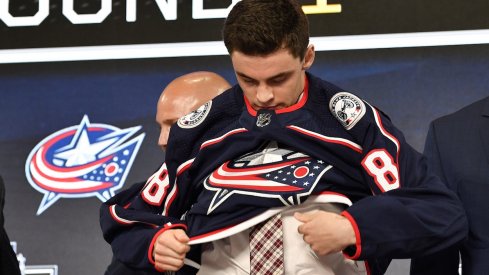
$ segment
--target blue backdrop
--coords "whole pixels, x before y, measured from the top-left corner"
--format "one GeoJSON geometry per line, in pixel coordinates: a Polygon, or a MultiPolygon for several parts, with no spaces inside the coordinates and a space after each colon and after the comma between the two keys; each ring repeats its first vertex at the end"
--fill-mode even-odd
{"type": "MultiPolygon", "coordinates": [[[[163,154],[156,145],[158,132],[154,119],[156,102],[164,86],[177,76],[196,70],[211,70],[221,74],[233,84],[235,80],[229,59],[225,56],[208,57],[177,58],[119,61],[70,62],[0,65],[0,171],[6,182],[7,195],[5,213],[7,230],[12,240],[18,241],[18,249],[27,259],[27,265],[48,264],[57,264],[61,274],[102,274],[111,259],[110,247],[103,241],[98,223],[98,208],[101,202],[97,197],[79,198],[61,198],[41,214],[35,215],[44,196],[29,184],[26,178],[25,164],[31,150],[44,138],[57,131],[80,123],[84,115],[88,116],[91,122],[111,125],[123,129],[139,125],[143,128],[137,133],[146,133],[145,138],[125,181],[124,188],[135,182],[145,180],[163,159],[163,154]]],[[[390,117],[404,132],[408,141],[418,150],[422,150],[429,122],[435,118],[454,111],[465,105],[489,94],[489,45],[458,46],[319,52],[311,72],[361,96],[387,113],[390,117]]],[[[391,268],[393,274],[406,274],[406,264],[391,268]]]]}

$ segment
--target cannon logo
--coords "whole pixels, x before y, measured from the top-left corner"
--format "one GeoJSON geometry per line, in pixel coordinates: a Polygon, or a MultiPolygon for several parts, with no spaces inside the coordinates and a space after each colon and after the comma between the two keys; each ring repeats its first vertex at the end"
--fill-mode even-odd
{"type": "Polygon", "coordinates": [[[132,127],[127,129],[121,129],[107,124],[91,124],[85,114],[80,124],[57,131],[44,139],[29,153],[25,168],[27,178],[32,187],[44,194],[42,201],[37,212],[38,216],[52,205],[60,198],[82,198],[94,196],[104,202],[114,195],[114,191],[122,188],[124,182],[145,135],[144,133],[130,139],[136,132],[140,130],[141,126],[132,127]]]}

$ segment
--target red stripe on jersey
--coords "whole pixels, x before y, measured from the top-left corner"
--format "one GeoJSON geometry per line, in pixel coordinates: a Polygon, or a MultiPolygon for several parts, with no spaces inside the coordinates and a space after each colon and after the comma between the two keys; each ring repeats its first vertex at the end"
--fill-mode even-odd
{"type": "Polygon", "coordinates": [[[349,220],[354,230],[355,235],[356,239],[356,243],[355,246],[356,250],[354,255],[350,255],[343,252],[346,258],[350,259],[355,260],[360,256],[361,252],[361,238],[359,230],[357,224],[354,219],[347,211],[344,211],[340,214],[349,220]]]}
{"type": "Polygon", "coordinates": [[[359,145],[353,142],[346,139],[335,137],[330,137],[319,134],[293,125],[288,125],[290,126],[286,126],[287,128],[308,136],[318,139],[325,142],[337,144],[347,147],[359,153],[362,153],[362,147],[359,145]]]}
{"type": "Polygon", "coordinates": [[[231,135],[249,131],[244,128],[237,128],[239,129],[235,129],[225,134],[220,137],[206,141],[202,144],[200,149],[202,150],[204,148],[208,146],[213,145],[220,142],[227,137],[231,135]]]}
{"type": "Polygon", "coordinates": [[[193,162],[195,158],[193,159],[191,159],[181,164],[177,169],[177,177],[182,173],[188,169],[191,165],[193,162]]]}
{"type": "MultiPolygon", "coordinates": [[[[308,97],[308,87],[309,85],[307,76],[305,76],[305,80],[303,92],[300,98],[297,103],[294,104],[285,108],[275,110],[275,113],[278,114],[296,111],[297,110],[303,107],[307,101],[308,97]]],[[[244,97],[244,101],[248,112],[251,116],[255,116],[257,115],[257,111],[253,109],[245,95],[244,97]]]]}
{"type": "Polygon", "coordinates": [[[400,147],[400,143],[395,136],[388,132],[384,127],[382,123],[382,119],[381,119],[380,115],[376,109],[371,106],[370,106],[372,109],[374,113],[375,119],[379,128],[380,129],[382,134],[389,138],[396,146],[397,150],[396,151],[396,165],[398,162],[400,147]]]}
{"type": "Polygon", "coordinates": [[[175,183],[173,190],[171,191],[170,192],[170,196],[168,200],[166,201],[162,215],[167,216],[169,211],[169,209],[177,195],[178,191],[178,187],[175,183]]]}
{"type": "Polygon", "coordinates": [[[127,220],[119,217],[116,212],[115,209],[116,205],[111,205],[109,208],[109,210],[110,214],[113,219],[114,220],[118,223],[124,225],[128,225],[134,223],[134,221],[127,220]]]}

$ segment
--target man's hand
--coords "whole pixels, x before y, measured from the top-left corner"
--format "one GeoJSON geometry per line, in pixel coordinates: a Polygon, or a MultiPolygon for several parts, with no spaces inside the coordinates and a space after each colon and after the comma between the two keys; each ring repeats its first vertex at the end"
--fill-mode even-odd
{"type": "Polygon", "coordinates": [[[315,212],[303,213],[295,213],[294,217],[303,224],[298,227],[298,232],[303,235],[304,241],[309,244],[315,253],[319,255],[325,255],[341,251],[348,246],[356,243],[356,238],[353,227],[348,219],[340,215],[334,213],[323,211],[313,211],[315,212]]]}
{"type": "Polygon", "coordinates": [[[190,250],[190,246],[188,245],[189,239],[184,230],[180,229],[169,229],[158,236],[156,241],[154,245],[153,253],[153,257],[155,261],[155,268],[159,271],[177,271],[183,266],[186,253],[190,250]]]}

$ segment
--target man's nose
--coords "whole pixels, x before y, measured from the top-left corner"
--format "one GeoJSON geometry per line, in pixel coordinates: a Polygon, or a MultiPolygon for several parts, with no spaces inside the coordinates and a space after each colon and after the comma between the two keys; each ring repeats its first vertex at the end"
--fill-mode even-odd
{"type": "Polygon", "coordinates": [[[268,103],[274,99],[273,89],[270,86],[266,85],[259,85],[257,88],[257,94],[256,92],[257,101],[260,103],[264,103],[262,104],[268,103]]]}
{"type": "Polygon", "coordinates": [[[158,140],[158,144],[164,152],[166,150],[168,141],[169,133],[169,128],[165,127],[162,127],[160,131],[159,139],[158,140]]]}

